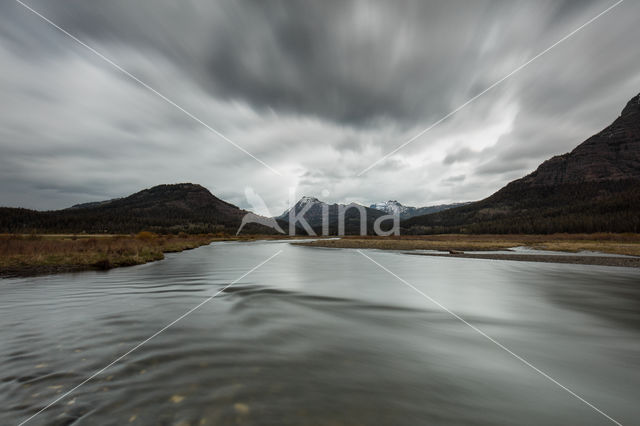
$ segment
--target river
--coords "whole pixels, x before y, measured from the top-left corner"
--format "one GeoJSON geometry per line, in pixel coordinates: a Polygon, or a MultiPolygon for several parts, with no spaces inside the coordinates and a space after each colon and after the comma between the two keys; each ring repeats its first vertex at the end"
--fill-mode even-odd
{"type": "Polygon", "coordinates": [[[410,256],[395,252],[364,250],[365,254],[398,276],[394,276],[355,250],[304,247],[272,242],[220,243],[168,256],[164,261],[107,271],[0,280],[0,425],[90,425],[409,425],[446,424],[451,425],[556,424],[571,425],[638,424],[640,409],[640,270],[626,268],[410,256]],[[275,257],[229,287],[244,274],[277,253],[275,257]]]}

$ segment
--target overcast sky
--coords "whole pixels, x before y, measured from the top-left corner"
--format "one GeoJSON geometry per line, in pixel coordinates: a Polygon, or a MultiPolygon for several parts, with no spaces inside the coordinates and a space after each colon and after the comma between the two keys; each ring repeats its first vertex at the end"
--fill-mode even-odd
{"type": "Polygon", "coordinates": [[[359,172],[615,3],[609,0],[551,1],[279,1],[59,0],[24,0],[34,9],[281,173],[280,177],[13,0],[0,3],[0,205],[47,209],[63,208],[76,203],[119,197],[160,183],[198,182],[221,198],[248,209],[244,188],[252,188],[277,215],[286,207],[289,187],[296,187],[297,195],[313,195],[330,202],[354,201],[366,204],[391,199],[416,206],[484,198],[511,180],[530,172],[545,158],[568,151],[617,117],[626,102],[640,91],[640,2],[627,0],[363,175],[359,172]]]}

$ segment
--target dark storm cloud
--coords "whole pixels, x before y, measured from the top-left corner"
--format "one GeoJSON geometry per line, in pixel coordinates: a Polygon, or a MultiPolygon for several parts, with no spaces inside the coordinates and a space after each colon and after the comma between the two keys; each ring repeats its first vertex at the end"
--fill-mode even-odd
{"type": "Polygon", "coordinates": [[[494,81],[488,72],[507,56],[537,44],[537,34],[529,32],[523,21],[553,18],[561,22],[574,11],[588,10],[588,3],[579,8],[574,2],[542,2],[536,7],[525,2],[466,1],[440,2],[409,1],[397,2],[334,1],[330,2],[252,1],[186,2],[177,5],[172,1],[145,1],[133,3],[123,0],[94,3],[79,0],[32,2],[47,16],[82,39],[113,45],[123,44],[143,51],[152,51],[164,56],[211,94],[229,99],[243,99],[255,106],[322,116],[327,119],[358,124],[382,117],[415,123],[453,108],[452,99],[472,97],[494,81]]]}
{"type": "Polygon", "coordinates": [[[91,4],[82,1],[42,3],[45,13],[61,25],[84,39],[126,44],[144,50],[153,49],[179,65],[182,70],[209,92],[230,99],[245,99],[253,105],[326,116],[346,121],[358,121],[382,115],[401,117],[418,114],[424,102],[404,98],[396,83],[401,79],[410,84],[421,78],[424,69],[418,64],[410,63],[407,70],[389,60],[394,40],[394,27],[412,29],[412,38],[423,39],[416,21],[403,23],[398,10],[386,15],[384,21],[376,23],[375,33],[360,34],[356,31],[345,31],[345,27],[354,25],[353,19],[366,19],[367,9],[359,10],[356,2],[224,2],[197,5],[190,2],[177,9],[172,2],[141,2],[132,6],[130,2],[120,1],[91,4]]]}
{"type": "Polygon", "coordinates": [[[640,86],[639,4],[626,2],[358,179],[354,175],[606,8],[610,1],[318,1],[131,1],[33,0],[31,6],[288,176],[280,181],[256,163],[13,1],[0,4],[0,58],[1,64],[0,171],[4,180],[0,204],[60,207],[82,201],[119,196],[156,183],[194,180],[240,204],[244,186],[253,186],[268,201],[285,199],[282,188],[297,184],[306,195],[328,190],[335,201],[396,199],[414,205],[479,198],[490,194],[518,172],[525,174],[546,158],[567,151],[609,123],[640,86]]]}

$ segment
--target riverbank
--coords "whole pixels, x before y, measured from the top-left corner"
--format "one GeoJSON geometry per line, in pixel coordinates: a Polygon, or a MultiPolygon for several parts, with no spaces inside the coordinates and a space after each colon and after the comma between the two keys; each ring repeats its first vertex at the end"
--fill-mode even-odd
{"type": "Polygon", "coordinates": [[[625,258],[609,256],[593,256],[579,255],[580,251],[588,251],[619,255],[640,256],[640,234],[564,234],[540,235],[456,235],[403,236],[393,237],[364,237],[347,236],[339,239],[292,243],[294,244],[315,247],[338,248],[359,248],[389,250],[435,250],[443,253],[429,253],[407,252],[410,254],[449,257],[460,257],[503,260],[511,260],[600,265],[640,267],[640,258],[625,258]],[[540,254],[505,254],[481,253],[487,251],[508,250],[514,247],[527,247],[532,249],[541,250],[540,254]],[[555,255],[545,254],[543,250],[569,252],[577,255],[555,255]]]}
{"type": "Polygon", "coordinates": [[[89,270],[105,270],[118,267],[137,265],[164,259],[164,253],[179,252],[192,249],[218,241],[244,241],[273,238],[273,236],[231,236],[207,234],[203,235],[180,234],[176,235],[158,235],[147,232],[142,232],[136,235],[0,235],[0,277],[27,276],[89,270]]]}
{"type": "Polygon", "coordinates": [[[468,258],[476,259],[495,260],[518,261],[553,263],[606,266],[629,267],[640,268],[640,257],[597,256],[593,255],[586,256],[574,255],[524,254],[497,254],[467,253],[431,253],[405,252],[405,254],[413,255],[443,257],[468,258]]]}
{"type": "MultiPolygon", "coordinates": [[[[266,239],[297,239],[306,237],[289,237],[278,235],[249,235],[233,236],[216,234],[196,235],[183,234],[173,235],[158,235],[146,232],[135,235],[0,235],[0,277],[27,276],[90,270],[105,270],[118,267],[137,265],[164,259],[164,254],[192,249],[218,241],[252,241],[266,239]]],[[[506,250],[519,246],[540,250],[549,250],[576,253],[584,250],[612,254],[640,256],[640,234],[557,234],[553,235],[446,235],[379,237],[346,236],[339,239],[323,239],[291,243],[305,246],[335,248],[367,248],[408,251],[419,250],[434,250],[442,253],[407,252],[413,254],[447,257],[461,257],[487,259],[640,267],[640,257],[632,258],[575,255],[563,256],[544,254],[482,253],[486,251],[506,250]]]]}

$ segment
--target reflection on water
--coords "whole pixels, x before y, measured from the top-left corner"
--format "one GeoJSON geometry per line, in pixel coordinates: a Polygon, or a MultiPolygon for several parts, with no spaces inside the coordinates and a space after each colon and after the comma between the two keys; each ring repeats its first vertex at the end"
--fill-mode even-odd
{"type": "MultiPolygon", "coordinates": [[[[156,424],[167,425],[232,424],[302,425],[531,424],[607,424],[605,418],[422,297],[354,251],[296,247],[276,242],[222,243],[171,256],[161,262],[117,270],[0,281],[0,424],[17,424],[197,304],[282,248],[283,253],[28,423],[35,425],[93,424],[156,424]]],[[[370,256],[507,346],[622,423],[634,424],[640,416],[637,395],[640,384],[640,273],[636,269],[422,257],[369,250],[370,256]]]]}

